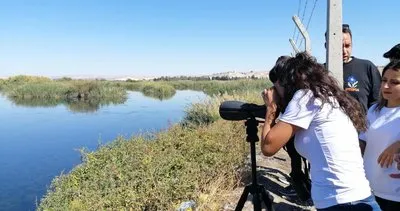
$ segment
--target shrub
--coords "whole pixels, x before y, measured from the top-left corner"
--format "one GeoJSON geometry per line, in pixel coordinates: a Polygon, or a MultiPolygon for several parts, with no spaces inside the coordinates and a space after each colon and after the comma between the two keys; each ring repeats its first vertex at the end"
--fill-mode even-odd
{"type": "Polygon", "coordinates": [[[192,199],[199,202],[200,196],[209,194],[209,186],[217,181],[225,188],[233,188],[237,180],[239,166],[244,160],[246,153],[243,127],[235,123],[230,124],[220,121],[212,125],[200,127],[195,130],[174,125],[169,131],[159,133],[154,140],[148,140],[138,137],[127,140],[119,138],[111,144],[101,147],[97,152],[83,152],[83,163],[66,175],[62,175],[53,180],[51,188],[47,194],[41,201],[38,210],[130,210],[169,210],[173,209],[182,202],[192,199]]]}

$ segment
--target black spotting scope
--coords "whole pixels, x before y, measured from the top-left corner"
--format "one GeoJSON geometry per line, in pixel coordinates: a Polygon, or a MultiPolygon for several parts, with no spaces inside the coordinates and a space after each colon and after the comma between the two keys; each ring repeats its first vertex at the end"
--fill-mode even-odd
{"type": "Polygon", "coordinates": [[[264,105],[259,105],[250,103],[246,103],[239,101],[226,101],[220,104],[219,113],[222,118],[226,120],[236,121],[245,120],[249,118],[258,118],[265,119],[266,111],[266,106],[264,105]]]}

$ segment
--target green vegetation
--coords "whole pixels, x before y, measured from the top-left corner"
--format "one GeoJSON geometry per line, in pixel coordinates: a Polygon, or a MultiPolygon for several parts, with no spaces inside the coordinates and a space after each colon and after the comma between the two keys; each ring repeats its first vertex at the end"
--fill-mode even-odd
{"type": "Polygon", "coordinates": [[[171,98],[175,95],[176,91],[174,87],[168,84],[155,83],[153,84],[148,84],[144,86],[143,87],[141,91],[142,91],[145,96],[147,96],[159,99],[159,100],[163,100],[171,98]]]}
{"type": "Polygon", "coordinates": [[[12,98],[27,99],[35,98],[42,99],[106,99],[113,100],[126,98],[126,93],[124,89],[120,87],[114,86],[112,82],[106,82],[83,80],[78,80],[70,81],[68,80],[54,81],[50,79],[42,77],[20,76],[16,76],[5,80],[3,87],[3,91],[8,96],[12,98]]]}
{"type": "Polygon", "coordinates": [[[171,86],[177,90],[191,90],[202,91],[209,95],[218,95],[226,93],[230,94],[239,93],[244,91],[253,90],[261,90],[270,85],[269,81],[265,79],[241,79],[239,80],[222,81],[216,80],[206,80],[202,81],[186,80],[157,81],[129,81],[122,83],[118,83],[119,85],[124,87],[128,90],[134,91],[138,91],[142,92],[144,88],[150,86],[163,88],[168,90],[171,86]]]}
{"type": "Polygon", "coordinates": [[[7,80],[1,79],[0,80],[0,92],[2,90],[5,85],[6,81],[7,80]]]}
{"type": "Polygon", "coordinates": [[[41,76],[31,76],[23,75],[19,75],[17,76],[11,77],[6,80],[5,80],[7,84],[14,84],[31,83],[40,83],[53,81],[50,78],[41,76]]]}
{"type": "Polygon", "coordinates": [[[12,101],[17,105],[34,106],[41,106],[45,107],[56,106],[60,104],[66,104],[71,111],[78,112],[96,111],[99,107],[103,105],[124,103],[127,98],[126,90],[122,87],[116,86],[113,82],[88,80],[72,80],[65,78],[58,80],[53,80],[44,77],[26,76],[16,76],[0,82],[0,90],[12,101]]]}
{"type": "Polygon", "coordinates": [[[102,105],[112,103],[123,103],[126,99],[127,91],[139,91],[146,95],[162,100],[172,97],[177,90],[194,90],[203,91],[212,96],[203,102],[192,105],[186,109],[186,115],[180,124],[173,125],[170,129],[148,137],[140,136],[126,140],[121,137],[109,144],[102,146],[95,152],[82,150],[82,163],[67,174],[63,174],[55,178],[46,195],[41,199],[38,210],[174,210],[182,201],[195,200],[199,209],[212,210],[219,209],[225,193],[235,187],[238,183],[244,160],[248,153],[243,122],[233,122],[221,120],[218,111],[220,103],[229,99],[233,99],[262,104],[259,92],[269,85],[265,80],[239,80],[229,81],[201,80],[174,80],[113,82],[101,80],[72,80],[68,78],[53,80],[44,77],[18,76],[0,81],[0,91],[19,105],[42,106],[53,106],[64,103],[72,112],[95,111],[102,105]]]}
{"type": "Polygon", "coordinates": [[[226,124],[221,121],[211,126],[204,126],[196,128],[196,130],[174,126],[169,131],[158,134],[154,140],[148,140],[138,137],[128,140],[118,139],[111,144],[101,147],[97,152],[83,152],[83,164],[75,168],[70,174],[57,177],[53,182],[51,190],[43,199],[38,210],[126,210],[130,208],[134,210],[171,210],[184,201],[192,199],[198,201],[213,192],[212,185],[219,181],[219,187],[232,188],[237,180],[237,171],[240,163],[242,163],[246,155],[243,128],[235,124],[226,124]]]}
{"type": "Polygon", "coordinates": [[[214,95],[219,96],[223,94],[230,94],[241,93],[247,90],[261,90],[269,85],[265,80],[257,79],[244,79],[228,81],[206,80],[178,80],[138,81],[131,81],[121,82],[98,80],[73,80],[67,77],[56,80],[44,77],[30,76],[21,76],[23,75],[0,80],[0,92],[6,96],[17,105],[36,106],[50,107],[65,104],[71,111],[78,112],[93,112],[99,109],[103,105],[124,103],[127,98],[127,91],[136,91],[141,92],[146,96],[161,100],[169,99],[173,97],[177,90],[191,90],[202,91],[211,96],[214,95]]]}
{"type": "Polygon", "coordinates": [[[96,152],[89,152],[82,150],[83,163],[75,168],[68,174],[63,174],[53,180],[51,188],[41,201],[38,210],[172,210],[177,208],[182,201],[195,200],[199,210],[215,210],[219,209],[226,193],[234,188],[238,183],[244,161],[248,153],[248,145],[245,141],[245,132],[243,122],[234,122],[221,120],[218,114],[218,109],[221,102],[233,99],[257,103],[263,102],[259,96],[259,90],[250,90],[232,95],[226,94],[212,97],[204,102],[196,104],[186,109],[186,115],[181,124],[174,125],[166,131],[160,132],[154,138],[134,137],[128,140],[120,138],[107,145],[100,147],[96,152]]]}
{"type": "Polygon", "coordinates": [[[127,95],[126,91],[138,91],[147,96],[153,97],[161,100],[170,98],[175,94],[176,90],[191,90],[202,91],[210,95],[218,95],[226,93],[231,94],[248,90],[260,90],[269,85],[264,79],[251,79],[229,80],[222,81],[218,80],[185,80],[135,81],[119,82],[100,80],[73,80],[70,78],[62,78],[55,81],[45,77],[27,76],[16,76],[4,80],[0,80],[0,90],[9,97],[15,99],[30,99],[34,98],[43,99],[62,99],[67,102],[67,99],[98,99],[123,102],[127,95]]]}

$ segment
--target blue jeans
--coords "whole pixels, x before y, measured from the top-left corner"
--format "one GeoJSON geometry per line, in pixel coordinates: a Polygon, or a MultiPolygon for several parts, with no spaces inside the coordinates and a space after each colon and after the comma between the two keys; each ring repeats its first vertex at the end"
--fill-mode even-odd
{"type": "Polygon", "coordinates": [[[317,211],[381,211],[381,209],[376,201],[374,196],[372,195],[365,199],[357,201],[341,204],[336,205],[329,207],[321,209],[317,209],[317,211]]]}

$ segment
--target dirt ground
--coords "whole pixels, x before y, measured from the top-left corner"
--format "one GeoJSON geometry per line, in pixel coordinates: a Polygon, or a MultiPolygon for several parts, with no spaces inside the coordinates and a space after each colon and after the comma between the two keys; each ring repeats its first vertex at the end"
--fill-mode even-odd
{"type": "MultiPolygon", "coordinates": [[[[315,210],[311,202],[301,202],[295,194],[285,194],[285,187],[289,186],[290,159],[285,150],[281,149],[274,157],[265,157],[258,151],[256,156],[257,172],[257,176],[258,184],[263,185],[273,199],[273,207],[275,211],[300,211],[315,210]]],[[[223,206],[223,210],[229,211],[230,210],[234,210],[244,189],[244,186],[251,183],[251,177],[249,173],[249,176],[242,186],[236,189],[230,194],[229,199],[223,206]]],[[[249,194],[242,210],[247,211],[253,210],[252,194],[249,194]]],[[[247,168],[250,172],[251,168],[250,155],[248,157],[247,168]]],[[[264,210],[266,210],[264,204],[262,204],[264,210]]]]}

